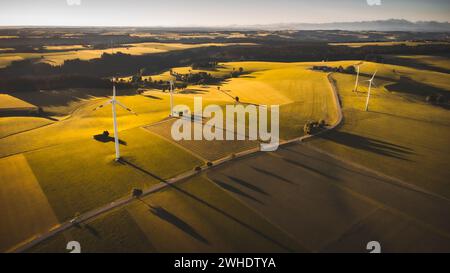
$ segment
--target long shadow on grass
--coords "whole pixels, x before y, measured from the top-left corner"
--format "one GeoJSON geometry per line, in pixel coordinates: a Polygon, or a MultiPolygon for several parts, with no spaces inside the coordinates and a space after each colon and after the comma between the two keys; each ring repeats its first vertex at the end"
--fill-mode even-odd
{"type": "Polygon", "coordinates": [[[338,143],[355,149],[368,151],[374,153],[385,156],[407,161],[413,161],[407,158],[408,155],[414,154],[413,150],[404,146],[399,145],[375,139],[354,134],[346,132],[338,131],[332,131],[334,132],[329,132],[320,136],[324,139],[338,143]]]}
{"type": "Polygon", "coordinates": [[[222,188],[226,190],[242,196],[254,201],[262,205],[264,204],[263,202],[248,194],[232,186],[227,183],[220,181],[216,179],[212,179],[212,181],[222,188]]]}
{"type": "MultiPolygon", "coordinates": [[[[94,135],[93,138],[97,141],[105,143],[109,142],[113,142],[115,141],[114,137],[103,135],[105,134],[100,134],[98,135],[94,135]]],[[[123,140],[119,139],[119,144],[122,145],[127,145],[127,142],[123,140]]]]}
{"type": "Polygon", "coordinates": [[[287,158],[283,157],[282,160],[284,160],[286,162],[301,168],[305,169],[310,172],[320,175],[327,178],[331,180],[340,180],[340,178],[330,175],[326,172],[316,169],[307,165],[301,163],[292,159],[287,158]]]}
{"type": "Polygon", "coordinates": [[[295,184],[294,182],[287,179],[283,177],[263,169],[257,167],[251,166],[254,170],[263,174],[267,176],[270,176],[279,180],[285,182],[289,184],[295,184]]]}
{"type": "MultiPolygon", "coordinates": [[[[401,76],[398,82],[386,85],[386,90],[393,92],[397,92],[415,95],[418,95],[424,97],[429,95],[433,95],[437,96],[440,95],[448,101],[448,91],[444,89],[429,85],[425,83],[416,81],[410,78],[411,77],[401,76]]],[[[447,105],[441,105],[444,107],[447,105]]]]}
{"type": "Polygon", "coordinates": [[[251,190],[255,191],[264,195],[268,196],[269,194],[262,189],[256,186],[241,179],[234,176],[227,175],[228,178],[234,182],[243,186],[251,190]]]}
{"type": "Polygon", "coordinates": [[[248,229],[261,237],[271,242],[279,247],[284,250],[290,252],[294,252],[294,250],[266,234],[262,232],[256,228],[248,224],[234,216],[220,208],[185,190],[173,184],[168,184],[167,181],[152,173],[130,162],[123,158],[119,160],[124,164],[125,164],[137,170],[158,180],[163,183],[165,183],[171,188],[187,196],[205,206],[224,216],[237,223],[248,229]]]}
{"type": "Polygon", "coordinates": [[[142,95],[145,97],[152,99],[158,100],[162,100],[162,98],[152,95],[142,95]]]}
{"type": "Polygon", "coordinates": [[[160,206],[152,206],[152,205],[145,202],[144,200],[140,199],[149,209],[151,213],[163,220],[175,226],[195,239],[205,244],[209,245],[210,243],[209,241],[200,234],[191,226],[180,218],[175,215],[167,210],[160,206]]]}

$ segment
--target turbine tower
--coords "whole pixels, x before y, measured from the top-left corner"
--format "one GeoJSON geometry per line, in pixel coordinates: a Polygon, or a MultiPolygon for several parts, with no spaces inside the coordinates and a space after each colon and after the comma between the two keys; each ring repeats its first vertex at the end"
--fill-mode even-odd
{"type": "Polygon", "coordinates": [[[371,89],[372,85],[376,86],[375,85],[373,82],[374,79],[377,72],[376,70],[375,72],[370,80],[368,80],[369,84],[369,87],[367,97],[365,109],[365,111],[368,111],[370,97],[371,93],[371,89]]]}
{"type": "Polygon", "coordinates": [[[101,105],[95,108],[94,111],[104,107],[105,106],[109,104],[111,104],[112,108],[113,124],[114,128],[115,151],[115,160],[118,161],[120,160],[120,149],[119,145],[118,128],[116,110],[116,105],[118,105],[128,111],[134,114],[134,115],[138,115],[136,113],[116,99],[116,88],[114,78],[113,80],[113,94],[112,99],[101,105]]]}

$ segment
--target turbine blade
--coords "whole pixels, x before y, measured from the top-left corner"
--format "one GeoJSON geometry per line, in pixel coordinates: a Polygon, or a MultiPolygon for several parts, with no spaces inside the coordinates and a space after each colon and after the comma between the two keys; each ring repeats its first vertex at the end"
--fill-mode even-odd
{"type": "Polygon", "coordinates": [[[99,107],[94,108],[93,111],[95,111],[102,108],[107,105],[111,103],[111,100],[107,101],[107,102],[103,104],[98,106],[99,107]]]}
{"type": "Polygon", "coordinates": [[[377,70],[376,70],[371,79],[372,81],[374,79],[376,74],[377,74],[377,70]]]}
{"type": "Polygon", "coordinates": [[[123,104],[121,103],[117,100],[116,99],[116,103],[123,108],[128,111],[132,113],[137,116],[138,114],[123,104]]]}

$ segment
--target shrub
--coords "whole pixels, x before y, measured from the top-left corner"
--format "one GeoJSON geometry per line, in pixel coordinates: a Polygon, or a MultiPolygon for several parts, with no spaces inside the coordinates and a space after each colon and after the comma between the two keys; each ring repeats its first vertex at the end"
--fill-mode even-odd
{"type": "Polygon", "coordinates": [[[132,192],[132,196],[138,198],[136,197],[140,197],[143,193],[143,191],[141,189],[137,188],[133,188],[132,192]]]}

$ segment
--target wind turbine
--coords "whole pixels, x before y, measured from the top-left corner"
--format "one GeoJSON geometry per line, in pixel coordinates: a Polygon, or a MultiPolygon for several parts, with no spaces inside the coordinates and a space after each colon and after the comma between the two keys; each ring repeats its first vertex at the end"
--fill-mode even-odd
{"type": "Polygon", "coordinates": [[[115,82],[113,78],[113,94],[112,99],[101,105],[95,108],[94,111],[95,111],[109,104],[111,104],[112,108],[112,112],[114,129],[115,150],[115,160],[118,161],[120,160],[120,151],[119,144],[118,129],[116,113],[116,105],[118,105],[128,111],[134,114],[134,115],[138,115],[134,111],[127,107],[119,101],[116,98],[116,91],[115,82]]]}
{"type": "Polygon", "coordinates": [[[359,77],[360,69],[360,65],[358,65],[360,64],[356,65],[357,69],[356,81],[355,82],[355,87],[353,91],[356,92],[357,92],[359,77]]]}
{"type": "Polygon", "coordinates": [[[376,85],[373,82],[374,79],[377,72],[376,70],[375,72],[370,80],[366,80],[369,82],[369,87],[367,97],[365,109],[365,111],[368,111],[370,97],[371,93],[371,89],[372,85],[376,85]]]}

